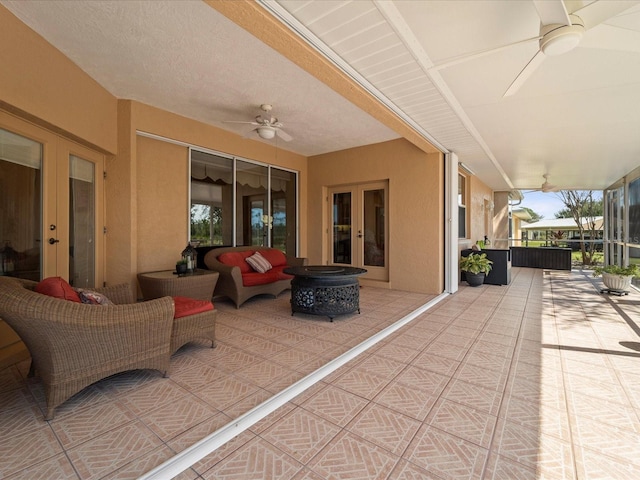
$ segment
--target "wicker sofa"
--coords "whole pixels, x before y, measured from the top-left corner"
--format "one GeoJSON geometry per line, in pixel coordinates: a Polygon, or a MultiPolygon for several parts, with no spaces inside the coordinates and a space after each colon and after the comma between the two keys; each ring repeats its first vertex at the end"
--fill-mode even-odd
{"type": "Polygon", "coordinates": [[[42,378],[47,405],[46,420],[53,419],[55,408],[89,385],[112,374],[135,369],[155,369],[167,376],[171,354],[187,342],[200,337],[209,339],[214,347],[215,310],[174,319],[175,310],[174,301],[170,296],[135,304],[130,285],[119,285],[96,290],[108,297],[115,305],[97,306],[57,299],[34,292],[35,282],[0,276],[0,317],[16,331],[26,345],[32,357],[31,375],[35,372],[42,378]]]}
{"type": "Polygon", "coordinates": [[[299,266],[306,265],[307,259],[285,255],[277,249],[257,246],[243,246],[239,247],[224,247],[213,249],[206,253],[204,263],[208,269],[219,272],[219,277],[214,292],[214,297],[223,296],[232,300],[238,308],[249,299],[255,296],[263,294],[271,295],[275,297],[285,290],[290,288],[292,276],[284,274],[282,270],[288,266],[299,266]],[[273,268],[265,273],[258,273],[252,270],[245,259],[257,251],[260,252],[271,264],[273,268]]]}

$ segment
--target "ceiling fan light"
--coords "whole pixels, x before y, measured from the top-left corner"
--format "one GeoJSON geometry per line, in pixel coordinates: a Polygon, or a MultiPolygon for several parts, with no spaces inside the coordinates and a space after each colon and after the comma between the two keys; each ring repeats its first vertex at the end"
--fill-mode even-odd
{"type": "Polygon", "coordinates": [[[540,38],[540,49],[546,56],[555,56],[564,54],[574,49],[580,42],[584,32],[584,27],[578,23],[574,25],[566,26],[567,25],[561,26],[545,34],[541,40],[540,38]]]}
{"type": "Polygon", "coordinates": [[[258,134],[261,138],[269,140],[274,138],[276,133],[275,128],[268,126],[259,126],[256,130],[258,134]]]}

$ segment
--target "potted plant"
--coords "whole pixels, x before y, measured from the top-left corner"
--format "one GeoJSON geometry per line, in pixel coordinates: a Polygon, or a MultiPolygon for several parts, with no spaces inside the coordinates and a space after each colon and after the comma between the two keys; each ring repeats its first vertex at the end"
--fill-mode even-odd
{"type": "Polygon", "coordinates": [[[493,262],[487,258],[486,253],[472,253],[467,256],[462,258],[460,262],[460,269],[465,272],[466,282],[473,287],[482,285],[484,282],[485,276],[491,271],[493,262]]]}
{"type": "Polygon", "coordinates": [[[185,259],[181,259],[176,262],[176,273],[179,275],[185,275],[187,272],[187,260],[185,259]]]}
{"type": "Polygon", "coordinates": [[[633,264],[626,267],[621,267],[617,265],[613,265],[599,266],[594,268],[593,276],[596,277],[602,275],[604,285],[610,290],[618,292],[625,292],[629,290],[633,276],[639,276],[640,272],[637,264],[633,264]]]}

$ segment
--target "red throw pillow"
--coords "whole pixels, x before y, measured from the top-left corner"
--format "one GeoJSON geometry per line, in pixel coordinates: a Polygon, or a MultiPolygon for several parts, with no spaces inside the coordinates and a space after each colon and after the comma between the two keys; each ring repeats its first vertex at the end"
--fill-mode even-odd
{"type": "Polygon", "coordinates": [[[201,313],[212,310],[214,309],[212,302],[185,297],[178,296],[173,298],[175,306],[175,311],[174,318],[178,318],[201,313]]]}
{"type": "Polygon", "coordinates": [[[285,254],[281,251],[277,249],[273,248],[259,250],[259,253],[274,267],[280,266],[282,265],[286,265],[287,261],[285,254]]]}
{"type": "Polygon", "coordinates": [[[67,281],[60,277],[49,277],[39,282],[34,289],[36,292],[57,298],[80,303],[82,302],[78,294],[67,281]]]}
{"type": "Polygon", "coordinates": [[[251,266],[244,260],[248,257],[251,256],[254,252],[250,250],[245,251],[227,252],[222,254],[218,256],[218,261],[224,264],[232,266],[238,266],[242,273],[248,273],[252,271],[251,266]]]}

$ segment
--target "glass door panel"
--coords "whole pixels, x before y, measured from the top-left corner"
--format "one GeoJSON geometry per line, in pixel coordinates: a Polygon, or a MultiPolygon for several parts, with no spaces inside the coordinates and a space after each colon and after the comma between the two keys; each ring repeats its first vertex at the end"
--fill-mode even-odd
{"type": "Polygon", "coordinates": [[[199,246],[230,246],[233,242],[233,159],[191,150],[191,221],[190,238],[192,242],[198,242],[199,246]]]}
{"type": "Polygon", "coordinates": [[[267,245],[269,237],[264,237],[262,215],[270,215],[266,210],[268,190],[268,167],[238,160],[236,160],[236,196],[238,204],[236,210],[236,245],[267,245]],[[254,203],[257,200],[263,204],[254,203]],[[258,211],[262,212],[258,216],[258,211]]]}
{"type": "Polygon", "coordinates": [[[364,251],[364,263],[365,267],[370,266],[385,267],[385,235],[386,230],[385,225],[385,200],[384,189],[363,190],[363,199],[364,251]]]}
{"type": "Polygon", "coordinates": [[[0,128],[0,275],[12,276],[37,281],[41,279],[42,194],[42,166],[43,144],[0,128]]]}
{"type": "Polygon", "coordinates": [[[103,262],[98,262],[104,255],[103,209],[97,207],[102,205],[103,193],[103,155],[61,138],[57,141],[56,168],[56,191],[55,199],[45,198],[45,202],[50,201],[56,205],[55,220],[45,223],[45,248],[51,257],[56,257],[56,274],[67,279],[73,287],[86,288],[102,285],[104,278],[103,262]]]}
{"type": "Polygon", "coordinates": [[[270,230],[271,234],[271,246],[278,249],[284,253],[288,253],[288,244],[287,240],[289,232],[287,219],[290,217],[287,210],[287,199],[279,194],[276,194],[272,191],[271,203],[272,207],[272,214],[270,230]]]}
{"type": "Polygon", "coordinates": [[[82,288],[93,287],[95,279],[95,237],[96,231],[95,216],[95,167],[93,163],[76,156],[70,155],[69,164],[69,277],[71,285],[82,288]]]}
{"type": "Polygon", "coordinates": [[[297,189],[295,173],[272,167],[270,168],[271,202],[272,228],[270,229],[271,233],[271,246],[280,250],[286,254],[296,257],[297,233],[297,212],[296,195],[297,189]]]}
{"type": "Polygon", "coordinates": [[[243,236],[245,239],[246,244],[254,246],[266,246],[268,241],[267,239],[268,233],[268,222],[265,223],[266,218],[265,207],[265,200],[264,196],[251,197],[247,196],[244,200],[244,204],[243,208],[245,211],[244,218],[251,219],[246,226],[243,236]]]}
{"type": "Polygon", "coordinates": [[[332,243],[333,257],[333,263],[342,264],[352,264],[352,235],[353,227],[351,222],[352,216],[352,192],[333,193],[332,215],[333,221],[333,239],[332,243]]]}

